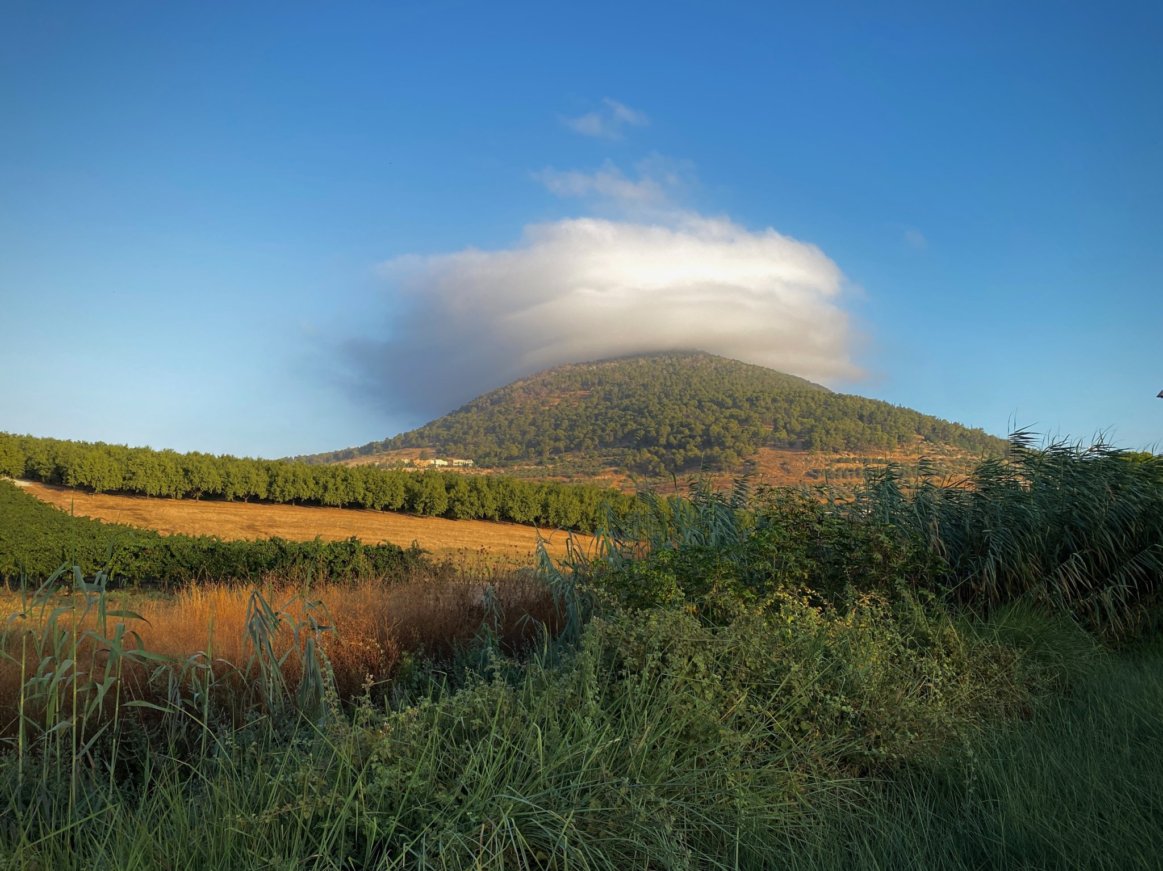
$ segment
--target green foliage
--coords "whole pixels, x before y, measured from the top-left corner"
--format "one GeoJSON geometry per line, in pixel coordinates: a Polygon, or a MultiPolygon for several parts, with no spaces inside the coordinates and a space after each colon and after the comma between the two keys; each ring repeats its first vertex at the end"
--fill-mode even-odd
{"type": "Polygon", "coordinates": [[[443,455],[472,458],[479,465],[543,462],[567,452],[592,456],[651,475],[695,469],[730,469],[761,446],[831,451],[880,451],[932,442],[978,453],[999,452],[1005,443],[984,433],[883,402],[835,393],[811,382],[763,368],[701,353],[668,353],[559,367],[485,394],[462,408],[415,431],[353,449],[307,458],[320,463],[401,448],[430,448],[443,455]]]}
{"type": "Polygon", "coordinates": [[[1163,458],[1140,457],[1129,463],[1118,450],[1100,444],[1086,449],[1059,444],[1036,449],[1019,433],[1007,458],[983,460],[969,480],[943,485],[926,476],[909,487],[891,467],[870,476],[851,502],[827,501],[803,492],[775,491],[759,493],[748,510],[733,506],[725,495],[696,490],[690,501],[654,498],[608,539],[600,560],[582,567],[606,596],[626,607],[681,604],[715,622],[743,610],[766,610],[775,594],[806,589],[817,602],[843,603],[862,593],[929,595],[982,612],[1029,598],[1113,636],[1126,635],[1158,619],[1163,583],[1163,458]]]}
{"type": "Polygon", "coordinates": [[[846,845],[836,856],[836,867],[902,868],[1151,869],[1159,866],[1159,821],[1163,816],[1163,752],[1163,658],[1157,648],[1148,655],[1093,658],[1089,675],[1073,684],[1071,694],[1050,699],[1034,719],[1002,724],[978,736],[968,747],[972,755],[946,757],[933,766],[920,766],[883,785],[871,798],[878,810],[870,820],[837,819],[835,843],[846,845]]]}
{"type": "MultiPolygon", "coordinates": [[[[545,570],[567,613],[567,630],[524,659],[503,657],[487,621],[498,617],[489,603],[474,654],[406,665],[383,708],[367,696],[342,709],[315,648],[308,697],[291,700],[268,640],[282,616],[257,600],[249,623],[264,717],[223,727],[208,708],[213,670],[196,671],[203,683],[178,679],[155,728],[110,730],[116,745],[90,742],[97,724],[65,717],[0,759],[0,857],[18,857],[13,867],[210,867],[518,869],[725,868],[1149,868],[1157,863],[1163,765],[1163,650],[1158,643],[1119,656],[1105,651],[1091,630],[1124,634],[1157,604],[1163,523],[1160,459],[1054,445],[1035,451],[1020,436],[1005,461],[988,461],[959,486],[904,482],[892,468],[874,478],[848,503],[788,492],[752,492],[744,479],[728,495],[697,488],[690,499],[649,497],[624,516],[596,556],[545,570]]],[[[29,685],[30,698],[55,699],[76,672],[58,620],[44,638],[63,639],[29,685]]],[[[451,511],[487,510],[472,482],[443,491],[451,511]]],[[[76,711],[98,713],[91,700],[116,697],[107,671],[97,670],[76,711]]],[[[554,510],[542,491],[524,491],[529,511],[554,510]]],[[[51,466],[52,454],[34,450],[29,462],[51,466]]]]}
{"type": "Polygon", "coordinates": [[[1022,688],[1006,682],[1023,653],[874,604],[850,617],[800,604],[775,623],[749,618],[716,630],[680,613],[661,611],[594,622],[573,657],[551,666],[537,659],[509,677],[476,677],[457,693],[434,692],[413,706],[389,712],[362,705],[353,715],[285,731],[267,717],[238,730],[214,731],[200,714],[185,721],[207,738],[152,748],[123,727],[117,743],[76,744],[68,725],[40,738],[34,752],[0,756],[0,861],[6,867],[442,869],[800,868],[1151,868],[1157,864],[1163,701],[1159,650],[1139,657],[1102,656],[1071,697],[1046,702],[1032,720],[1002,716],[1027,702],[1022,688]],[[101,763],[117,760],[117,778],[101,763]]]}
{"type": "Polygon", "coordinates": [[[269,461],[194,453],[186,454],[97,443],[93,444],[0,433],[0,475],[6,468],[12,476],[99,492],[125,492],[157,497],[259,501],[396,511],[455,519],[489,519],[591,532],[603,527],[609,517],[622,518],[635,511],[635,498],[607,488],[527,481],[488,475],[467,476],[452,472],[383,470],[368,466],[313,466],[299,462],[269,461]]]}
{"type": "MultiPolygon", "coordinates": [[[[994,678],[1014,663],[1012,652],[869,599],[846,614],[790,600],[777,616],[738,619],[718,629],[674,611],[613,615],[590,622],[571,655],[537,657],[525,664],[494,660],[453,693],[434,683],[413,706],[387,712],[363,703],[349,718],[326,706],[308,722],[290,710],[225,733],[211,730],[212,716],[178,698],[157,712],[171,724],[138,743],[123,722],[113,751],[132,778],[118,781],[72,752],[67,727],[47,736],[37,751],[0,760],[1,851],[40,866],[69,856],[76,865],[145,868],[181,864],[197,867],[441,868],[722,868],[787,867],[830,850],[828,825],[834,819],[866,819],[870,784],[860,774],[890,775],[908,759],[927,758],[975,731],[1022,694],[994,678]],[[182,721],[192,734],[176,740],[182,721]]],[[[262,650],[267,610],[260,602],[256,649],[262,650]]]]}
{"type": "Polygon", "coordinates": [[[15,477],[23,474],[25,467],[25,455],[13,440],[0,438],[0,476],[15,477]]]}
{"type": "Polygon", "coordinates": [[[605,539],[599,558],[576,566],[606,600],[631,609],[676,604],[716,624],[743,613],[767,613],[788,595],[804,592],[816,603],[842,605],[867,592],[888,595],[909,594],[943,564],[922,543],[854,504],[828,502],[808,492],[786,490],[764,491],[750,498],[750,508],[741,507],[748,499],[744,482],[740,481],[733,497],[697,487],[688,500],[676,497],[644,499],[644,509],[605,539]]]}
{"type": "Polygon", "coordinates": [[[1088,447],[1058,443],[1036,450],[1027,433],[1017,433],[1008,457],[984,461],[964,486],[942,487],[927,479],[910,495],[890,473],[871,484],[860,507],[863,517],[877,520],[895,535],[923,543],[944,565],[927,575],[930,584],[966,606],[984,610],[1027,597],[1074,616],[1091,626],[1116,635],[1132,632],[1156,613],[1163,590],[1163,457],[1142,457],[1127,462],[1122,452],[1101,443],[1088,447]]]}
{"type": "Polygon", "coordinates": [[[161,535],[156,532],[69,515],[43,503],[8,482],[0,481],[0,581],[11,583],[26,577],[47,577],[63,564],[73,565],[86,574],[102,572],[118,583],[156,585],[170,588],[198,579],[257,581],[272,572],[287,576],[341,579],[394,576],[419,559],[419,555],[390,544],[364,545],[355,539],[339,542],[294,542],[276,538],[256,541],[228,541],[206,536],[161,535]]]}

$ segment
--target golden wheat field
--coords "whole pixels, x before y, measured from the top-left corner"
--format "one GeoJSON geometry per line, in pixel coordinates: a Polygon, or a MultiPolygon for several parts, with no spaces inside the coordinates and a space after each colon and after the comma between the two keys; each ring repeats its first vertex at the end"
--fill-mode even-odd
{"type": "MultiPolygon", "coordinates": [[[[539,534],[545,542],[549,554],[557,559],[565,555],[569,534],[559,530],[540,530],[517,524],[474,520],[452,520],[370,510],[270,504],[171,499],[91,493],[32,482],[20,482],[25,491],[65,511],[82,516],[170,533],[217,536],[224,539],[255,539],[277,537],[293,540],[344,540],[353,536],[370,545],[385,542],[407,547],[414,542],[439,560],[449,559],[461,565],[528,566],[533,561],[539,534]]],[[[575,535],[575,543],[586,550],[594,543],[590,536],[575,535]]]]}

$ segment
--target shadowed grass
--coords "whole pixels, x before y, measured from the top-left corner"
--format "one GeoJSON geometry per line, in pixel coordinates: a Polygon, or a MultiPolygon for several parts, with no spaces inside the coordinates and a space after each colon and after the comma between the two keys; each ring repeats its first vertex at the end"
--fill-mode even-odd
{"type": "Polygon", "coordinates": [[[1019,869],[1156,869],[1163,854],[1163,671],[1163,649],[1156,645],[1153,650],[1127,655],[1104,657],[1069,697],[1053,701],[1030,722],[998,728],[974,743],[970,757],[946,760],[943,765],[919,769],[877,791],[877,812],[871,826],[837,826],[837,841],[847,845],[835,867],[946,869],[998,868],[1019,869]]]}
{"type": "Polygon", "coordinates": [[[71,810],[49,771],[11,793],[9,844],[38,865],[76,856],[87,864],[133,867],[459,868],[718,868],[811,867],[835,847],[834,825],[863,831],[876,811],[873,777],[896,776],[915,760],[940,760],[997,719],[1029,703],[1015,676],[1019,657],[989,637],[960,630],[950,621],[869,601],[851,612],[831,611],[789,598],[778,616],[741,618],[717,629],[679,612],[661,610],[594,619],[584,628],[573,653],[545,651],[522,665],[495,651],[451,693],[441,691],[441,673],[431,671],[426,692],[418,682],[415,703],[393,710],[365,699],[350,718],[332,717],[285,732],[272,719],[214,734],[197,753],[152,743],[130,782],[96,778],[85,765],[78,773],[71,810]]]}

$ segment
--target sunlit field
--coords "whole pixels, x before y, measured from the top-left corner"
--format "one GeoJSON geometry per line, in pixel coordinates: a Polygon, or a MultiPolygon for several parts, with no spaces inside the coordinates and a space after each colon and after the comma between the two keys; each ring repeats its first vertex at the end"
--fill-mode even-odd
{"type": "Polygon", "coordinates": [[[455,651],[467,647],[484,626],[494,633],[501,649],[513,654],[556,633],[561,619],[547,589],[527,572],[492,570],[471,571],[447,565],[412,571],[411,576],[388,583],[378,580],[304,587],[273,580],[259,587],[214,583],[192,585],[173,595],[120,591],[74,590],[72,574],[41,591],[0,591],[5,658],[0,661],[0,722],[9,734],[20,710],[22,687],[49,664],[71,670],[82,685],[99,684],[117,650],[126,654],[116,673],[132,698],[162,703],[172,680],[181,681],[202,670],[216,684],[219,702],[239,714],[255,700],[250,686],[258,679],[258,661],[265,655],[279,664],[280,678],[293,693],[303,678],[304,654],[309,643],[327,664],[328,680],[341,700],[385,689],[406,658],[450,658],[455,651]],[[148,660],[134,655],[148,651],[148,660]]]}
{"type": "MultiPolygon", "coordinates": [[[[24,481],[22,488],[44,502],[78,515],[170,533],[217,536],[226,539],[255,539],[276,537],[308,541],[318,537],[328,541],[342,541],[353,536],[367,543],[389,542],[407,548],[414,542],[438,559],[450,559],[469,566],[500,565],[515,567],[531,564],[540,538],[555,559],[565,555],[569,533],[509,523],[424,517],[381,511],[235,502],[184,500],[93,493],[24,481]]],[[[592,543],[592,537],[574,533],[575,543],[583,547],[592,543]]]]}

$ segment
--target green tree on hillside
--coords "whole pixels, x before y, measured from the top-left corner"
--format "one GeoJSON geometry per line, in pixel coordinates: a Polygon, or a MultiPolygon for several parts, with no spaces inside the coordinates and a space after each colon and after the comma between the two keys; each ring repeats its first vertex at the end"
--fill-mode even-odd
{"type": "Polygon", "coordinates": [[[7,434],[0,434],[0,475],[11,477],[21,477],[25,471],[25,454],[21,447],[17,437],[7,434]]]}
{"type": "MultiPolygon", "coordinates": [[[[503,387],[418,430],[353,450],[362,455],[400,448],[421,448],[445,455],[472,457],[479,465],[505,465],[520,462],[552,463],[564,454],[601,455],[622,466],[652,475],[732,467],[762,447],[843,452],[888,451],[932,442],[978,453],[1001,453],[1005,443],[989,435],[884,402],[834,393],[809,381],[707,354],[652,355],[561,367],[503,387]]],[[[316,457],[317,461],[335,461],[348,451],[316,457]]]]}

